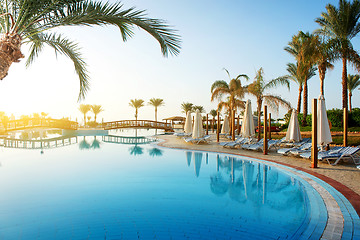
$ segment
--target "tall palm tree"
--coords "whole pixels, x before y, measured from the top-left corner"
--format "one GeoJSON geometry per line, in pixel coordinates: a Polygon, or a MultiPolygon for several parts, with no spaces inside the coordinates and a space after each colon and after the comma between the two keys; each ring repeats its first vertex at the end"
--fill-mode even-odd
{"type": "Polygon", "coordinates": [[[350,112],[352,109],[352,104],[351,100],[352,96],[352,92],[358,87],[360,86],[360,75],[356,74],[357,75],[350,75],[349,73],[347,80],[347,86],[349,93],[349,106],[350,112]]]}
{"type": "Polygon", "coordinates": [[[134,108],[135,108],[135,118],[137,121],[138,115],[138,109],[144,106],[144,100],[140,99],[131,99],[129,105],[134,108]]]}
{"type": "Polygon", "coordinates": [[[86,126],[86,115],[91,109],[91,105],[87,104],[80,104],[79,109],[79,111],[83,114],[84,118],[84,126],[86,126]]]}
{"type": "Polygon", "coordinates": [[[157,98],[151,98],[148,103],[150,105],[154,106],[155,110],[155,120],[157,123],[157,108],[164,105],[165,104],[163,99],[157,98]]]}
{"type": "Polygon", "coordinates": [[[360,56],[353,48],[351,41],[360,31],[360,24],[359,20],[360,16],[360,1],[358,0],[349,1],[343,0],[339,0],[339,7],[329,4],[326,5],[326,12],[322,12],[321,17],[314,20],[322,27],[316,31],[329,38],[331,43],[334,47],[334,49],[341,57],[343,66],[342,73],[342,107],[348,109],[347,78],[347,62],[351,62],[360,70],[360,56]]]}
{"type": "Polygon", "coordinates": [[[289,109],[291,108],[291,104],[287,101],[283,99],[279,96],[270,94],[271,93],[266,93],[266,91],[277,86],[281,85],[285,85],[290,90],[290,84],[287,78],[287,76],[281,77],[271,80],[267,83],[264,79],[264,73],[261,67],[257,72],[257,73],[253,82],[247,87],[248,93],[249,93],[256,97],[257,101],[258,124],[258,129],[259,131],[258,138],[260,141],[261,115],[262,103],[264,102],[271,108],[277,111],[280,105],[285,107],[289,109]]]}
{"type": "Polygon", "coordinates": [[[324,82],[327,69],[333,70],[334,66],[332,63],[334,60],[338,58],[338,56],[334,50],[334,49],[330,41],[329,41],[319,37],[315,41],[316,51],[313,52],[313,56],[317,65],[319,74],[320,84],[320,95],[325,95],[324,90],[324,82]]]}
{"type": "Polygon", "coordinates": [[[68,57],[73,61],[75,69],[80,81],[80,90],[79,99],[84,97],[89,87],[89,79],[85,63],[81,55],[78,45],[61,34],[55,33],[54,29],[69,26],[100,26],[111,25],[119,28],[123,42],[134,35],[133,27],[138,27],[144,30],[154,37],[159,42],[163,56],[174,55],[178,55],[180,48],[180,36],[176,34],[174,30],[170,28],[164,20],[148,18],[145,11],[133,8],[125,9],[120,2],[111,3],[98,0],[40,0],[8,0],[6,1],[0,1],[0,32],[2,35],[0,42],[1,51],[0,56],[0,79],[3,79],[7,74],[12,63],[20,61],[24,56],[20,49],[23,44],[28,44],[30,52],[26,65],[30,65],[43,49],[45,45],[52,47],[57,54],[62,54],[68,57]]]}
{"type": "Polygon", "coordinates": [[[288,46],[284,49],[289,53],[294,56],[297,62],[297,70],[298,74],[304,77],[303,84],[303,114],[302,125],[304,126],[306,125],[306,121],[308,109],[308,83],[309,78],[306,77],[310,76],[308,74],[311,70],[316,64],[316,60],[314,52],[317,51],[317,44],[319,36],[313,35],[315,34],[305,33],[299,30],[299,33],[292,37],[292,41],[288,43],[288,46]]]}
{"type": "Polygon", "coordinates": [[[250,78],[245,74],[240,74],[235,78],[231,78],[229,73],[227,69],[224,69],[229,77],[230,81],[229,83],[223,80],[218,80],[213,83],[211,87],[211,101],[214,101],[216,99],[221,100],[224,95],[228,95],[228,98],[230,113],[234,110],[236,109],[236,102],[239,100],[243,99],[244,95],[245,95],[246,89],[241,83],[241,78],[245,78],[247,80],[250,78]]]}
{"type": "Polygon", "coordinates": [[[98,114],[104,111],[104,110],[101,105],[97,105],[93,104],[95,105],[91,105],[91,111],[92,111],[94,115],[94,120],[96,124],[97,116],[98,114]]]}
{"type": "Polygon", "coordinates": [[[187,117],[187,113],[190,111],[191,113],[193,110],[193,104],[188,102],[184,102],[181,104],[181,108],[187,117]]]}
{"type": "Polygon", "coordinates": [[[299,115],[301,108],[301,96],[305,79],[309,79],[315,75],[316,68],[314,67],[308,69],[308,72],[303,74],[301,70],[298,70],[298,67],[301,68],[301,63],[296,64],[292,63],[288,63],[287,66],[287,70],[289,74],[288,76],[290,80],[294,81],[295,83],[299,85],[298,94],[297,108],[297,112],[299,115]],[[306,74],[305,75],[305,76],[302,75],[306,74]]]}

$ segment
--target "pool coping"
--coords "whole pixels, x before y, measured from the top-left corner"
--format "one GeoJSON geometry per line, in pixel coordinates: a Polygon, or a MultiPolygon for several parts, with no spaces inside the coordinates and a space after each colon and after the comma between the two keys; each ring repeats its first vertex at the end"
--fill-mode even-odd
{"type": "MultiPolygon", "coordinates": [[[[319,179],[327,184],[332,187],[345,197],[350,203],[354,209],[357,216],[355,217],[359,218],[360,214],[360,196],[355,192],[345,185],[331,178],[315,172],[311,170],[285,163],[281,163],[273,160],[257,156],[256,157],[238,153],[230,153],[225,151],[213,150],[193,149],[189,149],[178,147],[165,146],[162,144],[169,141],[168,140],[160,139],[157,140],[162,140],[154,144],[165,148],[187,150],[207,152],[226,154],[245,157],[251,159],[257,159],[275,164],[275,165],[282,166],[293,169],[296,171],[300,171],[319,179]]],[[[331,221],[327,220],[325,229],[322,234],[322,238],[327,239],[329,238],[334,239],[348,239],[346,238],[352,239],[348,232],[344,232],[348,220],[353,220],[349,214],[343,215],[342,209],[341,212],[342,218],[338,220],[334,214],[334,202],[328,198],[323,198],[329,215],[331,215],[331,221]],[[340,230],[336,224],[339,224],[341,222],[342,226],[341,230],[341,234],[339,234],[340,230]]],[[[339,204],[335,198],[340,198],[337,196],[333,196],[322,184],[318,183],[323,189],[319,189],[313,188],[321,195],[319,191],[326,191],[331,197],[335,202],[338,208],[340,209],[339,204]]],[[[358,234],[360,228],[360,224],[359,226],[354,225],[355,230],[353,229],[358,234]]],[[[306,181],[303,177],[299,176],[302,178],[306,181]]],[[[356,222],[359,222],[358,218],[356,222]]],[[[335,210],[335,212],[339,212],[335,210]]]]}

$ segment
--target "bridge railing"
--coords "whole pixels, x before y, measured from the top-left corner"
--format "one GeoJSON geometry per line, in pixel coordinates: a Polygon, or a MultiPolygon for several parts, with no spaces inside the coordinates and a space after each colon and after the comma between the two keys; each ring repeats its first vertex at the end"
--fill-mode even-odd
{"type": "Polygon", "coordinates": [[[122,120],[120,121],[106,122],[102,124],[102,126],[104,129],[108,129],[127,128],[155,128],[168,130],[172,129],[171,123],[167,123],[154,121],[150,120],[122,120]]]}
{"type": "Polygon", "coordinates": [[[70,129],[77,129],[78,127],[78,123],[73,121],[66,120],[52,119],[50,118],[46,119],[40,118],[24,118],[26,119],[13,120],[0,122],[0,130],[7,131],[17,130],[36,127],[49,127],[53,128],[70,129]]]}

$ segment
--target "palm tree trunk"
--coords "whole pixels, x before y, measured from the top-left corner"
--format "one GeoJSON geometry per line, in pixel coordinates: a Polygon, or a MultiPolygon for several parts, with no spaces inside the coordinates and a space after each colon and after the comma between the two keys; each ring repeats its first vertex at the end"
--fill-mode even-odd
{"type": "Polygon", "coordinates": [[[299,87],[299,90],[298,100],[297,107],[297,114],[299,114],[301,110],[301,99],[303,88],[301,84],[299,87]]]}
{"type": "Polygon", "coordinates": [[[308,94],[307,79],[304,82],[303,103],[303,113],[302,126],[306,126],[307,123],[306,122],[308,107],[308,94]]]}
{"type": "Polygon", "coordinates": [[[21,57],[22,59],[24,56],[21,52],[20,47],[21,49],[21,42],[22,40],[20,35],[18,34],[5,33],[0,39],[0,80],[7,76],[9,68],[13,62],[19,62],[21,57]]]}
{"type": "Polygon", "coordinates": [[[352,109],[352,104],[351,100],[352,96],[352,94],[349,90],[349,110],[351,113],[352,109]]]}
{"type": "Polygon", "coordinates": [[[157,123],[157,107],[155,107],[155,120],[157,123]]]}
{"type": "Polygon", "coordinates": [[[320,95],[323,95],[324,97],[324,84],[325,74],[325,70],[324,68],[319,66],[318,68],[319,72],[320,84],[320,95]]]}
{"type": "Polygon", "coordinates": [[[257,100],[257,104],[258,120],[258,142],[261,138],[261,114],[262,100],[263,99],[259,98],[257,100]]]}
{"type": "Polygon", "coordinates": [[[94,120],[96,124],[97,114],[94,114],[94,120]]]}
{"type": "Polygon", "coordinates": [[[84,112],[84,128],[86,125],[86,114],[84,112]]]}
{"type": "Polygon", "coordinates": [[[342,102],[343,108],[349,109],[348,108],[348,102],[347,95],[348,97],[347,90],[347,60],[344,56],[342,59],[343,64],[342,79],[342,102]]]}
{"type": "Polygon", "coordinates": [[[138,109],[136,108],[135,117],[137,122],[138,113],[138,109]]]}

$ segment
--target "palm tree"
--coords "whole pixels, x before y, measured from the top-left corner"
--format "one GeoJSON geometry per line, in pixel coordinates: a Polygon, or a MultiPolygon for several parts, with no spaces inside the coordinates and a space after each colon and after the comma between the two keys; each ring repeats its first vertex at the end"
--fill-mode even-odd
{"type": "Polygon", "coordinates": [[[320,95],[325,95],[324,90],[324,82],[327,69],[333,70],[334,66],[331,62],[332,62],[338,57],[332,46],[330,41],[328,41],[323,38],[317,38],[315,42],[316,49],[317,50],[313,52],[313,56],[317,65],[319,74],[320,84],[320,95]]]}
{"type": "Polygon", "coordinates": [[[317,47],[316,43],[318,42],[318,36],[309,33],[305,33],[299,30],[299,33],[291,38],[292,40],[285,49],[289,53],[294,56],[297,62],[297,71],[299,75],[303,76],[304,80],[303,81],[303,114],[302,125],[305,126],[306,124],[306,120],[308,108],[308,85],[307,83],[309,79],[306,77],[310,76],[308,74],[315,65],[316,64],[316,60],[314,52],[317,51],[317,47]]]}
{"type": "Polygon", "coordinates": [[[287,66],[287,70],[289,74],[289,79],[293,81],[297,84],[299,85],[299,89],[297,105],[297,112],[299,115],[301,108],[301,96],[305,79],[309,79],[315,75],[316,68],[314,67],[310,68],[307,73],[302,74],[301,70],[298,70],[298,66],[300,68],[302,67],[298,65],[302,63],[295,64],[293,63],[288,63],[287,66]],[[305,76],[302,75],[306,74],[305,75],[305,76]]]}
{"type": "Polygon", "coordinates": [[[140,99],[131,99],[129,105],[134,108],[135,108],[135,117],[136,121],[138,117],[138,110],[139,108],[144,106],[144,100],[140,99]]]}
{"type": "Polygon", "coordinates": [[[0,41],[0,45],[2,50],[0,56],[0,79],[3,79],[7,74],[12,63],[20,61],[24,56],[20,49],[23,44],[28,44],[30,52],[27,60],[26,65],[30,65],[43,49],[45,44],[52,47],[57,54],[62,54],[68,57],[73,61],[75,69],[80,81],[80,88],[79,99],[84,97],[89,87],[89,79],[85,63],[80,53],[78,45],[61,34],[55,33],[54,29],[69,26],[100,26],[111,25],[119,28],[123,42],[134,35],[133,27],[138,27],[144,30],[154,37],[159,42],[163,56],[174,55],[178,55],[180,48],[180,36],[176,34],[174,30],[170,28],[164,20],[148,18],[145,11],[132,8],[125,10],[120,2],[112,3],[90,0],[61,0],[53,1],[48,0],[34,1],[36,0],[22,1],[9,0],[0,2],[0,31],[2,34],[0,41]]]}
{"type": "Polygon", "coordinates": [[[210,110],[209,114],[213,117],[212,122],[212,128],[214,132],[214,127],[215,119],[217,116],[217,111],[215,109],[211,109],[213,110],[210,110]]]}
{"type": "Polygon", "coordinates": [[[187,113],[190,111],[191,113],[193,110],[193,104],[188,102],[185,103],[184,101],[181,105],[181,108],[187,117],[187,113]]]}
{"type": "Polygon", "coordinates": [[[155,120],[157,123],[157,108],[164,105],[164,100],[159,98],[152,98],[150,99],[148,104],[154,106],[155,110],[155,120]]]}
{"type": "Polygon", "coordinates": [[[351,41],[351,39],[359,33],[360,29],[360,24],[359,20],[360,16],[360,1],[356,0],[352,1],[340,0],[338,8],[332,4],[327,4],[326,11],[321,14],[321,17],[315,20],[320,26],[322,28],[316,31],[329,38],[331,43],[334,47],[334,51],[338,53],[342,60],[343,67],[342,72],[342,107],[348,109],[347,78],[347,61],[352,62],[360,70],[360,56],[353,48],[351,41]]]}
{"type": "Polygon", "coordinates": [[[229,98],[228,98],[230,113],[236,108],[236,102],[244,97],[246,90],[246,88],[242,86],[240,78],[244,78],[247,80],[250,78],[245,74],[241,74],[239,75],[235,78],[231,78],[229,73],[227,69],[224,69],[226,72],[230,80],[229,85],[226,81],[222,80],[218,80],[213,83],[211,87],[211,101],[213,101],[217,99],[221,101],[223,95],[228,95],[229,98]]]}
{"type": "Polygon", "coordinates": [[[79,109],[79,110],[84,116],[84,126],[86,126],[86,115],[91,109],[91,105],[87,104],[80,104],[79,109]]]}
{"type": "Polygon", "coordinates": [[[45,119],[48,115],[48,113],[42,112],[41,113],[41,117],[45,119]]]}
{"type": "Polygon", "coordinates": [[[193,107],[193,111],[199,110],[200,113],[205,113],[206,112],[203,106],[199,105],[194,105],[193,107]]]}
{"type": "Polygon", "coordinates": [[[267,89],[268,90],[279,85],[286,85],[290,90],[290,84],[286,76],[277,78],[267,82],[264,79],[264,73],[261,67],[257,72],[254,80],[247,88],[248,92],[256,97],[257,101],[258,124],[258,129],[259,131],[258,138],[260,141],[261,115],[262,103],[264,102],[271,108],[278,111],[279,104],[289,109],[291,108],[291,104],[279,96],[274,95],[265,93],[267,89]]]}
{"type": "Polygon", "coordinates": [[[352,92],[358,87],[360,86],[360,75],[356,74],[357,75],[350,75],[349,73],[347,80],[347,86],[349,93],[349,108],[351,113],[352,108],[352,104],[351,100],[352,96],[352,92]]]}
{"type": "Polygon", "coordinates": [[[98,114],[104,111],[104,110],[101,105],[97,105],[93,104],[95,105],[91,105],[91,110],[94,114],[94,121],[96,124],[97,116],[98,114]]]}

